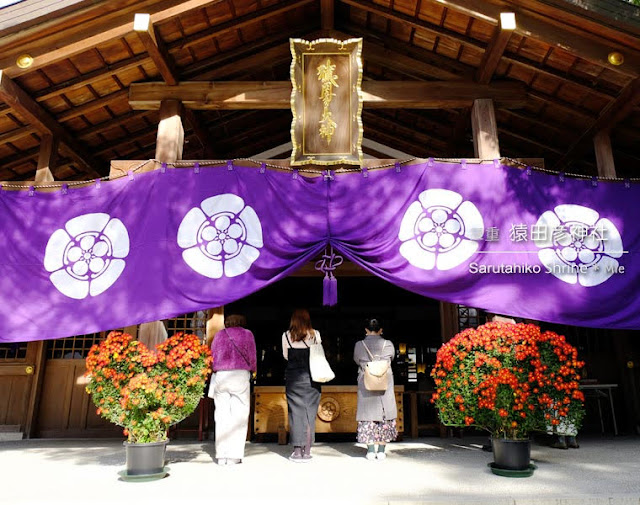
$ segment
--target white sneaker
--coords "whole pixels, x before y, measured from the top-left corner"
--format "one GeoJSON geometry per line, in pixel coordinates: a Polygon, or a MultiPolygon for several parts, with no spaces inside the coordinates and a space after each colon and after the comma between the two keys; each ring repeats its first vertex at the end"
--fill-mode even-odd
{"type": "Polygon", "coordinates": [[[227,465],[227,459],[225,458],[218,458],[217,461],[218,465],[227,465]]]}
{"type": "Polygon", "coordinates": [[[380,460],[385,460],[387,456],[385,452],[378,452],[376,455],[377,459],[380,460]]]}
{"type": "Polygon", "coordinates": [[[375,460],[376,458],[376,454],[373,452],[367,452],[366,457],[367,460],[375,460]]]}

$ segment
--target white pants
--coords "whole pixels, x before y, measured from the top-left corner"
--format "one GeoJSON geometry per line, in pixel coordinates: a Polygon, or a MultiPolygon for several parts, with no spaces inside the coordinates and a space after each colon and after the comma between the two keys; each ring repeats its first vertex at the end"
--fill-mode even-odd
{"type": "Polygon", "coordinates": [[[215,405],[215,442],[217,459],[242,459],[244,455],[244,449],[247,433],[250,408],[250,372],[246,370],[217,371],[212,378],[213,392],[213,397],[215,405]]]}

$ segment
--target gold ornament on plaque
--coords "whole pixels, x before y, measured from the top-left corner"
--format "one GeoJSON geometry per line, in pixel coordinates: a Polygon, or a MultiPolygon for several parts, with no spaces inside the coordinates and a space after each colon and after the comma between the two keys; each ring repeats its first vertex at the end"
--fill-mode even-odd
{"type": "Polygon", "coordinates": [[[320,99],[323,104],[323,112],[320,121],[319,134],[329,145],[334,134],[337,124],[333,121],[330,106],[333,99],[336,95],[333,92],[333,87],[339,87],[336,81],[339,78],[334,73],[336,66],[332,63],[329,57],[324,64],[318,65],[317,70],[318,79],[322,84],[320,99]]]}
{"type": "Polygon", "coordinates": [[[295,166],[308,164],[325,165],[351,164],[359,166],[362,162],[362,94],[361,90],[362,74],[361,49],[363,39],[352,39],[341,41],[334,39],[321,39],[310,41],[299,39],[291,39],[290,43],[292,52],[291,75],[292,86],[291,105],[293,118],[291,132],[293,146],[291,164],[295,166]]]}

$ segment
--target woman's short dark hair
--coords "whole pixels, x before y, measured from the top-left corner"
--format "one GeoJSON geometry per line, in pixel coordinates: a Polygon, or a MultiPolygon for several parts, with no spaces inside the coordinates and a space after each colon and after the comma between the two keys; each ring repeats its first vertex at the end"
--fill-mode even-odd
{"type": "Polygon", "coordinates": [[[382,325],[379,319],[375,318],[371,318],[366,320],[365,324],[365,328],[370,331],[374,332],[378,332],[382,327],[382,325]]]}
{"type": "Polygon", "coordinates": [[[225,328],[238,327],[246,327],[247,323],[246,317],[243,315],[237,314],[232,314],[225,318],[225,328]]]}

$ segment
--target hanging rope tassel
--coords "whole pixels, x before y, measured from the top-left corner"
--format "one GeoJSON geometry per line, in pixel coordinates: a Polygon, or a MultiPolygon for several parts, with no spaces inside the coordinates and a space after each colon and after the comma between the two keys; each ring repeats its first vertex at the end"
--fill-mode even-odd
{"type": "Polygon", "coordinates": [[[323,306],[333,306],[337,305],[338,296],[337,287],[337,279],[333,273],[335,269],[343,263],[343,257],[335,254],[332,246],[329,246],[323,255],[322,259],[316,262],[315,269],[318,271],[324,272],[325,275],[323,281],[323,306]]]}

